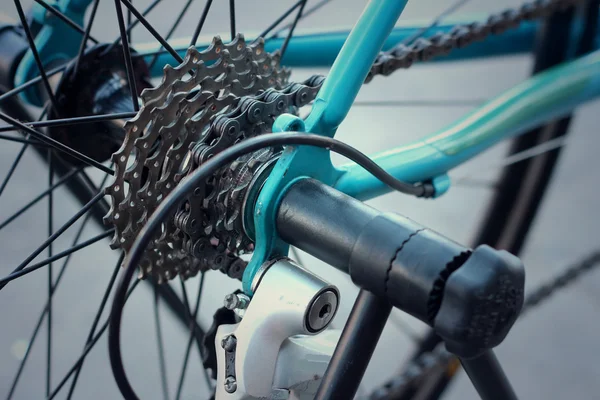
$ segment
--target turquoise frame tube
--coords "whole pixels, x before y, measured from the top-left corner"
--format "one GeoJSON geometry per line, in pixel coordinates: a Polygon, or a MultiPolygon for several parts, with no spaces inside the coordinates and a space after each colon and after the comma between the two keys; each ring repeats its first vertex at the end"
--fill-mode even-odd
{"type": "MultiPolygon", "coordinates": [[[[600,50],[537,75],[483,105],[444,129],[425,138],[374,156],[376,162],[395,177],[410,182],[432,180],[438,195],[449,189],[448,171],[504,139],[518,135],[539,124],[559,117],[587,101],[600,96],[600,50]]],[[[273,131],[304,131],[332,137],[350,109],[378,52],[405,40],[427,24],[417,23],[394,27],[408,0],[371,0],[352,31],[321,32],[295,35],[291,40],[283,63],[295,67],[314,67],[333,66],[315,101],[310,116],[304,121],[293,115],[283,115],[274,122],[273,131]]],[[[278,205],[286,190],[299,179],[310,177],[316,178],[358,199],[366,200],[388,192],[388,188],[354,163],[334,168],[328,150],[302,147],[288,147],[272,170],[261,191],[254,209],[246,210],[257,247],[243,277],[244,290],[251,295],[251,282],[263,262],[274,256],[287,254],[288,245],[278,237],[275,227],[275,218],[278,205]]],[[[539,24],[527,22],[516,28],[436,60],[444,61],[525,53],[531,51],[539,24]]],[[[44,62],[50,63],[57,54],[66,59],[75,56],[80,36],[61,28],[38,9],[36,20],[45,24],[35,39],[44,62]]],[[[58,7],[75,20],[82,21],[85,9],[92,0],[57,0],[58,7]]],[[[35,67],[29,54],[23,58],[16,77],[16,84],[23,83],[35,75],[35,67]]],[[[152,74],[160,77],[163,66],[174,61],[168,53],[161,53],[152,74]]],[[[435,31],[449,31],[455,24],[479,20],[475,17],[456,19],[437,27],[435,31]]],[[[150,57],[158,50],[157,44],[145,45],[136,45],[137,51],[150,57]]],[[[183,54],[187,48],[189,39],[172,40],[175,48],[183,54]]],[[[280,38],[266,41],[267,51],[275,51],[283,42],[280,38]]],[[[35,98],[29,90],[25,99],[35,104],[35,98]]],[[[199,49],[209,43],[199,43],[199,49]]],[[[596,49],[600,40],[596,37],[596,49]]]]}

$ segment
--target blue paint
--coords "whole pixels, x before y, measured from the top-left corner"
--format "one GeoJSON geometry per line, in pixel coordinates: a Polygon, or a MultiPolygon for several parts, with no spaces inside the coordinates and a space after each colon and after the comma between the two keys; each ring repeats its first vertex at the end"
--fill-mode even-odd
{"type": "MultiPolygon", "coordinates": [[[[32,7],[32,14],[36,20],[44,25],[35,37],[35,45],[45,68],[57,65],[76,56],[78,52],[82,35],[57,17],[36,3],[32,7]]],[[[48,3],[55,7],[78,25],[83,26],[85,10],[91,0],[60,0],[56,3],[48,3]]],[[[38,76],[39,71],[31,50],[27,50],[16,71],[14,85],[18,86],[38,76]]],[[[22,98],[33,105],[42,106],[44,97],[38,87],[34,85],[21,93],[22,98]]]]}
{"type": "MultiPolygon", "coordinates": [[[[446,172],[501,140],[519,134],[544,121],[563,115],[582,103],[600,95],[600,51],[534,77],[488,103],[439,133],[411,144],[378,155],[374,158],[385,169],[397,178],[411,182],[432,179],[438,196],[448,190],[450,182],[446,172]]],[[[381,0],[370,2],[353,30],[349,32],[322,33],[296,36],[291,40],[284,61],[285,65],[311,67],[333,65],[328,77],[318,95],[310,115],[306,121],[286,114],[276,120],[272,131],[303,131],[332,136],[347,114],[379,50],[389,48],[403,41],[422,28],[423,24],[393,28],[407,0],[381,0]]],[[[390,190],[358,165],[348,165],[340,169],[333,168],[327,149],[291,146],[286,148],[264,185],[253,211],[256,249],[243,277],[244,290],[251,295],[251,283],[261,264],[271,257],[286,254],[289,246],[276,235],[275,222],[277,208],[287,189],[298,180],[308,177],[315,178],[359,199],[369,199],[390,190]]],[[[45,66],[71,58],[77,54],[81,35],[55,17],[51,16],[38,5],[34,5],[34,18],[45,26],[36,34],[36,44],[45,66]]],[[[528,21],[518,28],[454,52],[440,61],[523,53],[531,50],[538,25],[528,21]]],[[[58,0],[57,8],[81,26],[85,10],[92,0],[58,0]]],[[[29,51],[20,63],[15,81],[18,86],[39,74],[29,51]]],[[[173,62],[171,54],[159,55],[153,75],[160,76],[164,65],[173,62]]],[[[33,88],[23,93],[27,100],[34,104],[41,105],[40,94],[33,88]]],[[[435,28],[436,32],[447,32],[456,24],[466,21],[453,21],[435,28]]],[[[266,44],[267,52],[281,47],[282,39],[273,39],[266,44]]],[[[183,55],[190,40],[178,39],[175,48],[183,55]]],[[[141,53],[155,51],[157,46],[137,45],[141,53]]]]}
{"type": "MultiPolygon", "coordinates": [[[[291,38],[282,63],[290,67],[330,67],[334,62],[350,32],[346,29],[334,32],[308,33],[297,33],[291,38]]],[[[456,49],[446,56],[432,59],[436,62],[457,61],[478,58],[502,56],[527,53],[532,50],[538,26],[536,22],[524,22],[520,27],[507,31],[500,35],[491,36],[481,42],[475,43],[463,49],[456,49]]],[[[421,29],[421,24],[394,27],[382,49],[388,49],[405,40],[421,29]]],[[[159,54],[158,60],[151,72],[152,76],[161,76],[163,66],[167,64],[174,64],[176,60],[168,53],[159,54]]],[[[178,53],[183,57],[192,38],[181,38],[171,42],[178,53]]],[[[139,44],[135,48],[142,54],[151,53],[160,49],[156,43],[139,44]]],[[[273,52],[280,48],[283,42],[283,38],[268,40],[265,45],[266,51],[273,52]]],[[[438,26],[434,31],[448,33],[454,26],[454,22],[438,26]]],[[[197,48],[201,50],[206,48],[210,43],[198,43],[197,48]]],[[[246,38],[249,42],[255,38],[247,34],[246,38]]],[[[463,19],[470,22],[477,19],[463,19]]],[[[154,56],[148,56],[149,61],[154,56]]]]}
{"type": "MultiPolygon", "coordinates": [[[[278,237],[275,224],[277,210],[281,200],[288,188],[300,179],[312,177],[331,185],[341,174],[333,167],[328,150],[314,147],[300,146],[288,146],[274,167],[260,192],[254,209],[247,209],[246,213],[253,215],[254,222],[253,229],[255,233],[255,248],[250,262],[244,272],[242,281],[244,291],[250,295],[252,294],[252,282],[261,265],[266,261],[274,257],[287,255],[290,246],[278,237]]],[[[296,131],[303,128],[304,122],[300,119],[292,115],[285,115],[277,119],[273,127],[273,132],[280,132],[287,131],[293,128],[296,131]]]]}
{"type": "MultiPolygon", "coordinates": [[[[392,0],[370,1],[342,49],[319,93],[304,127],[307,132],[333,136],[337,127],[349,110],[372,65],[375,58],[404,8],[406,1],[392,0]]],[[[328,150],[314,147],[287,147],[284,153],[273,168],[260,193],[253,211],[256,248],[246,269],[242,280],[244,291],[250,295],[252,282],[261,265],[270,258],[287,254],[289,245],[279,238],[276,231],[275,223],[278,206],[287,189],[298,179],[309,177],[317,179],[327,184],[332,184],[339,176],[339,171],[333,167],[328,150]]],[[[302,128],[298,118],[288,115],[277,118],[272,130],[279,131],[302,128]]]]}
{"type": "MultiPolygon", "coordinates": [[[[410,182],[423,181],[443,174],[504,139],[518,135],[546,121],[555,119],[568,113],[576,107],[600,95],[600,49],[589,55],[557,67],[535,76],[513,88],[470,113],[445,129],[425,139],[375,155],[374,160],[383,168],[398,179],[410,182]]],[[[339,190],[360,200],[372,199],[391,190],[355,163],[340,167],[344,173],[334,185],[339,190]]]]}

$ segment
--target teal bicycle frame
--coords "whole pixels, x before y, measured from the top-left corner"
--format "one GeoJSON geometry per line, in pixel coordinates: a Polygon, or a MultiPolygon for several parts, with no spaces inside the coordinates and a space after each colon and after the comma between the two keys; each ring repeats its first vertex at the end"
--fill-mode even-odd
{"type": "MultiPolygon", "coordinates": [[[[448,171],[504,139],[516,136],[541,123],[558,118],[584,103],[600,95],[600,49],[590,54],[537,75],[484,104],[446,128],[423,139],[373,156],[374,160],[396,178],[409,182],[432,181],[439,196],[449,189],[448,171]]],[[[273,131],[304,131],[332,137],[350,109],[378,52],[401,42],[423,28],[419,24],[394,27],[408,0],[371,0],[353,30],[347,32],[300,34],[292,38],[283,61],[287,66],[312,67],[333,65],[316,99],[309,117],[304,122],[295,116],[285,115],[277,118],[273,131]]],[[[328,150],[289,146],[276,164],[259,195],[256,207],[245,214],[253,216],[248,225],[256,240],[256,248],[243,280],[244,290],[251,294],[251,283],[260,266],[273,255],[287,255],[288,245],[278,238],[275,227],[275,212],[284,191],[299,178],[314,177],[357,199],[366,200],[388,192],[389,188],[354,163],[333,168],[328,150]]],[[[515,29],[455,52],[440,61],[524,53],[532,50],[538,23],[528,22],[515,29]]],[[[59,44],[63,42],[61,53],[65,57],[75,57],[80,37],[58,27],[61,21],[49,20],[46,13],[36,12],[34,16],[46,24],[35,38],[43,61],[50,62],[59,44]]],[[[83,13],[92,0],[60,0],[56,6],[75,21],[83,21],[83,13]]],[[[174,62],[170,54],[160,52],[156,45],[137,45],[136,50],[150,58],[158,52],[158,60],[152,74],[160,76],[163,65],[174,62]]],[[[15,84],[19,85],[34,77],[37,71],[31,55],[27,53],[19,67],[15,84]]],[[[275,38],[265,43],[269,52],[279,48],[283,39],[275,38]]],[[[189,40],[173,40],[174,48],[184,54],[189,40]]],[[[439,26],[436,30],[447,31],[459,21],[439,26]]],[[[574,41],[579,33],[576,28],[572,34],[574,41]]],[[[35,94],[30,91],[26,94],[30,100],[35,94]]]]}

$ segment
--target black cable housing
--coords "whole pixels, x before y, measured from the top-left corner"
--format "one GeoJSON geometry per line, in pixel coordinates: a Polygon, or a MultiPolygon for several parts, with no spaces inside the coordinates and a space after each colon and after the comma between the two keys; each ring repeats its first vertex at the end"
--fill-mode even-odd
{"type": "Polygon", "coordinates": [[[162,202],[152,215],[135,240],[125,261],[125,269],[118,284],[112,304],[108,340],[111,366],[115,380],[124,398],[133,400],[138,398],[126,375],[121,354],[120,334],[122,314],[126,299],[126,293],[137,266],[145,249],[165,218],[175,209],[188,193],[213,174],[219,169],[232,162],[241,156],[264,148],[291,145],[306,145],[323,148],[346,157],[360,165],[374,176],[393,189],[403,193],[424,197],[430,197],[434,195],[434,187],[431,183],[415,184],[415,185],[398,180],[384,170],[365,154],[347,144],[332,138],[312,134],[296,133],[274,133],[253,138],[241,142],[217,154],[195,170],[188,178],[183,180],[162,202]]]}

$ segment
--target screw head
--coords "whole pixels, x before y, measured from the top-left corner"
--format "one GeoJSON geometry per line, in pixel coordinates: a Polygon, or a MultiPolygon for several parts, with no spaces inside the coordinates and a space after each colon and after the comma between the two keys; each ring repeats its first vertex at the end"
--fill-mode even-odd
{"type": "Polygon", "coordinates": [[[231,376],[229,376],[225,379],[224,383],[224,387],[227,393],[233,393],[236,391],[237,387],[237,383],[235,378],[231,376]]]}
{"type": "Polygon", "coordinates": [[[224,338],[223,338],[221,342],[221,346],[225,351],[230,352],[234,351],[236,347],[237,343],[235,336],[231,335],[229,335],[224,338]]]}
{"type": "Polygon", "coordinates": [[[229,294],[225,296],[224,301],[224,307],[230,310],[234,310],[238,305],[239,301],[239,297],[234,294],[229,294]]]}

